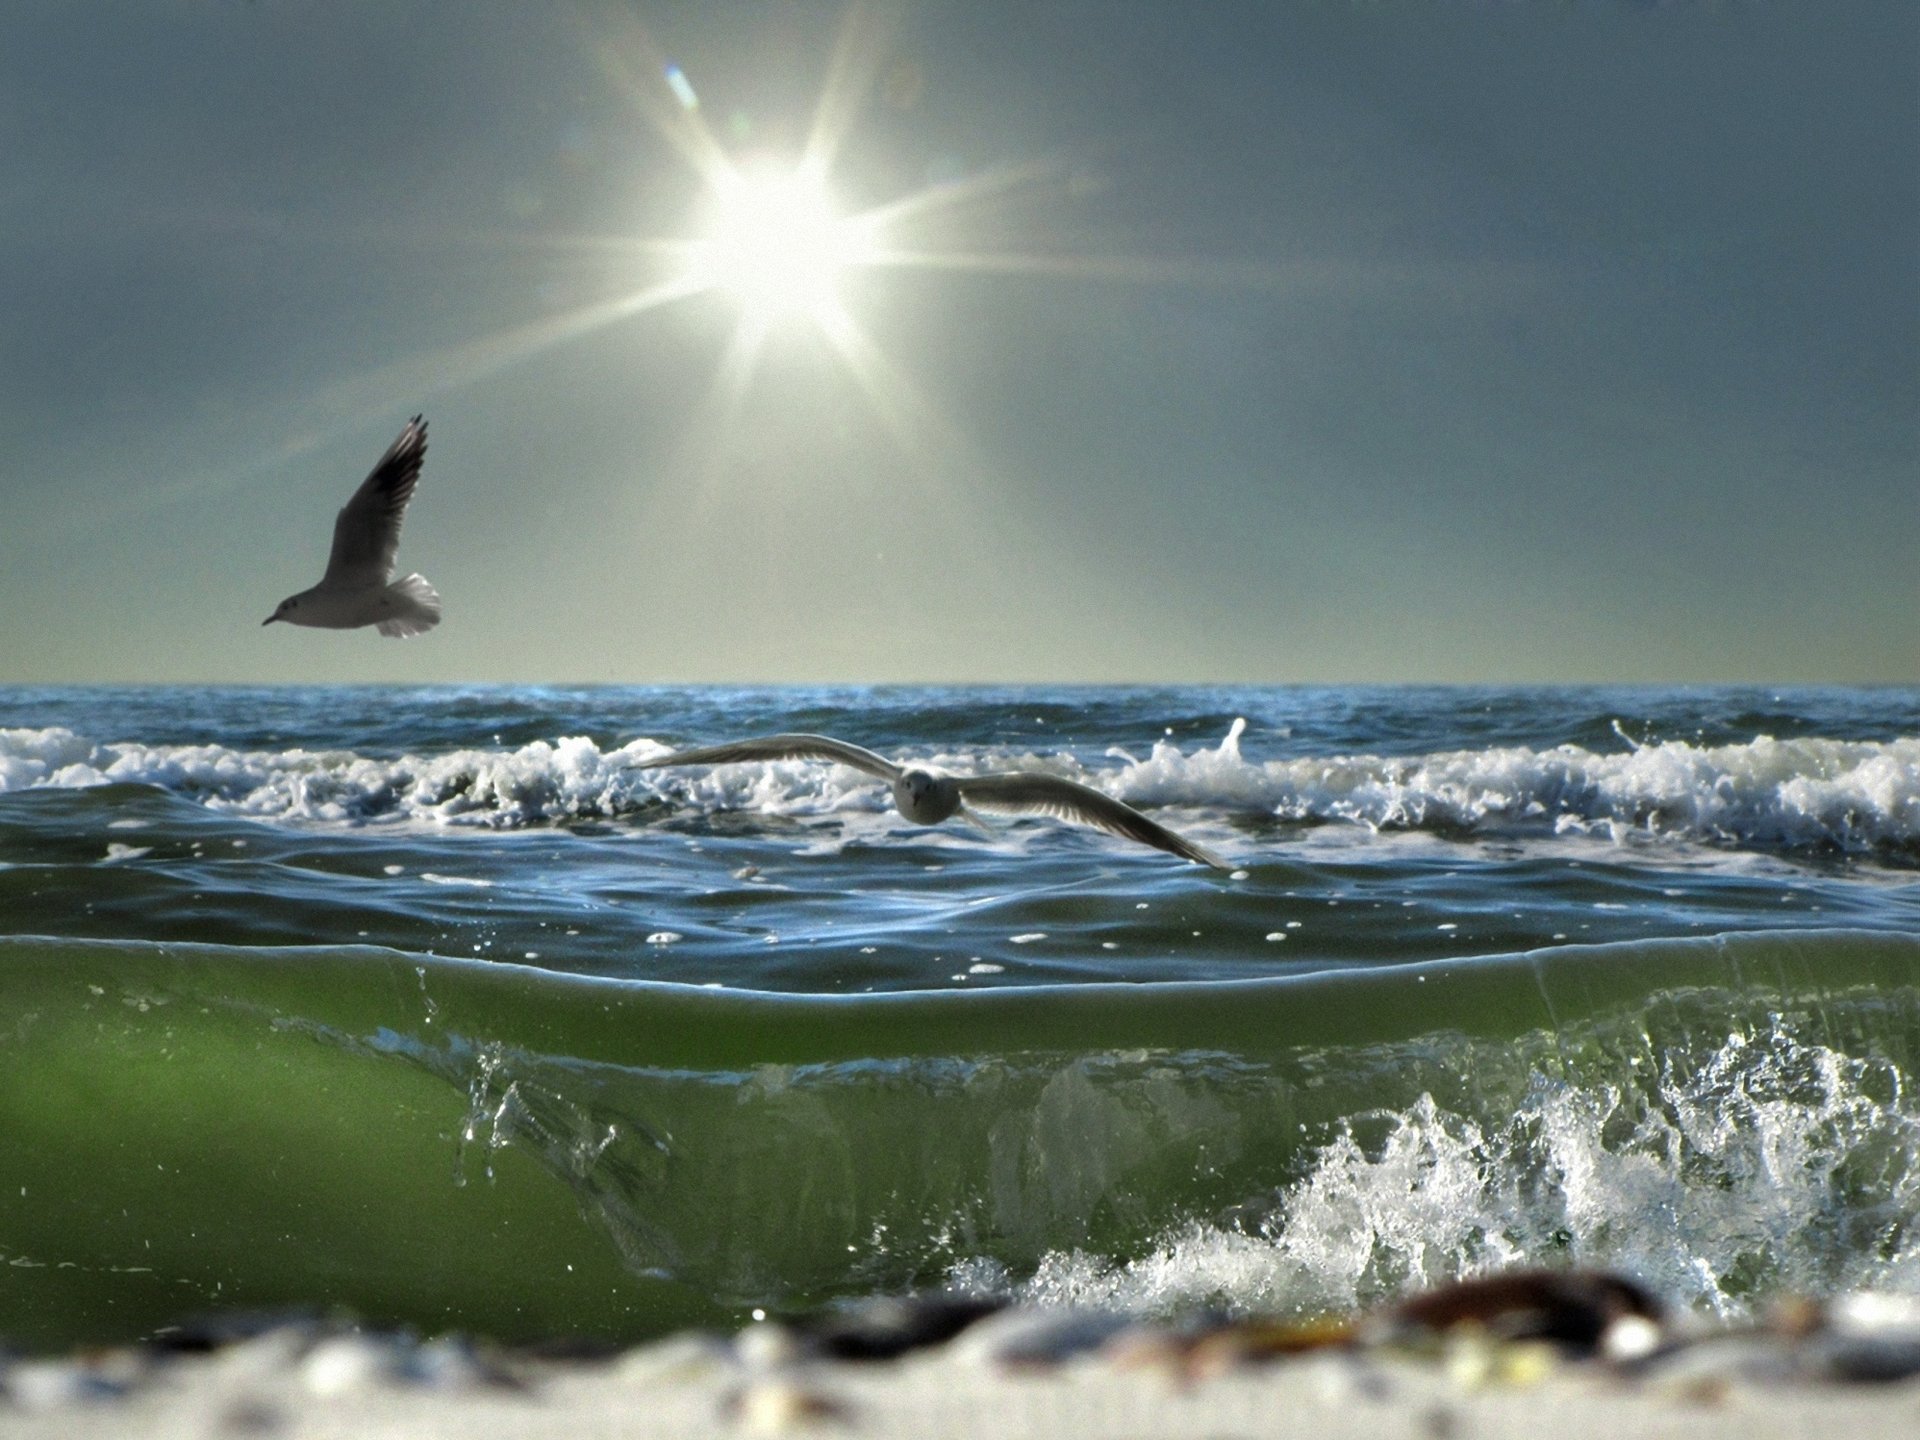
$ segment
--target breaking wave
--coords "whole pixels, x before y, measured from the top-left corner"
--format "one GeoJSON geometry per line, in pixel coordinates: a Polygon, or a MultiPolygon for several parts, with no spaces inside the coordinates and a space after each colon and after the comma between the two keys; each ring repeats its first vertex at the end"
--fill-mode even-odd
{"type": "MultiPolygon", "coordinates": [[[[1270,760],[1248,758],[1240,748],[1245,722],[1236,721],[1216,747],[1156,743],[1143,757],[1113,747],[1092,765],[1067,752],[957,750],[926,752],[923,761],[959,772],[1037,767],[1076,778],[1141,807],[1177,807],[1298,824],[1347,823],[1375,830],[1592,836],[1617,842],[1646,837],[1760,848],[1906,853],[1920,849],[1920,736],[1874,741],[1759,736],[1739,744],[1632,743],[1616,753],[1567,744],[1546,748],[1495,746],[1398,757],[1365,754],[1270,760]]],[[[634,766],[670,748],[645,737],[606,749],[584,735],[536,740],[516,747],[375,758],[337,750],[243,750],[214,745],[107,744],[54,727],[0,730],[0,792],[129,783],[153,786],[218,811],[260,818],[323,823],[409,822],[506,828],[648,814],[670,806],[708,813],[746,808],[800,819],[886,809],[886,794],[871,778],[844,767],[786,762],[683,771],[641,771],[634,766]]]]}
{"type": "Polygon", "coordinates": [[[16,1022],[0,1057],[0,1121],[35,1171],[0,1195],[0,1285],[16,1342],[140,1331],[207,1304],[342,1303],[372,1318],[513,1337],[567,1332],[628,1337],[744,1312],[942,1283],[1140,1309],[1335,1310],[1511,1261],[1579,1260],[1619,1267],[1702,1309],[1748,1314],[1779,1294],[1920,1288],[1920,938],[1834,931],[1635,943],[1244,982],[1084,985],[863,996],[786,996],[601,980],[356,946],[272,948],[0,939],[0,989],[16,1022]]]}

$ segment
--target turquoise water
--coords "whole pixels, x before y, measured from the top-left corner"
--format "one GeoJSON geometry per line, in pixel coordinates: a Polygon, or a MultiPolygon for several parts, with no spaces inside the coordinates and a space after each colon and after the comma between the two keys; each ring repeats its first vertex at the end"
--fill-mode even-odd
{"type": "Polygon", "coordinates": [[[1780,1290],[1919,1289],[1920,694],[1913,691],[1030,690],[515,690],[0,690],[0,1259],[0,1334],[30,1347],[139,1334],[209,1305],[337,1303],[376,1319],[518,1337],[574,1332],[619,1338],[912,1284],[1168,1310],[1204,1304],[1310,1313],[1511,1260],[1578,1259],[1623,1266],[1686,1304],[1737,1314],[1780,1290]],[[813,729],[958,770],[1038,766],[1101,786],[1226,856],[1226,873],[1048,820],[917,830],[864,775],[803,763],[640,772],[633,762],[672,748],[786,729],[813,729]]]}

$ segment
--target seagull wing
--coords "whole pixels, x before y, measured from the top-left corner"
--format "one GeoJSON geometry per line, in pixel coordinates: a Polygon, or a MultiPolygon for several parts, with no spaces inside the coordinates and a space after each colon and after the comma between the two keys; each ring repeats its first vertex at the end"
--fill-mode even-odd
{"type": "Polygon", "coordinates": [[[1040,814],[1089,825],[1194,861],[1225,870],[1225,862],[1203,847],[1162,826],[1126,804],[1098,790],[1064,778],[1032,772],[1014,772],[957,779],[964,802],[983,809],[1040,814]]]}
{"type": "Polygon", "coordinates": [[[388,584],[393,574],[402,521],[420,475],[426,446],[426,422],[418,415],[410,421],[337,516],[331,553],[322,583],[345,587],[388,584]]]}
{"type": "Polygon", "coordinates": [[[857,745],[824,736],[805,734],[779,734],[680,752],[637,763],[636,768],[690,765],[717,765],[743,762],[806,759],[844,764],[891,782],[901,775],[901,768],[884,758],[857,745]]]}

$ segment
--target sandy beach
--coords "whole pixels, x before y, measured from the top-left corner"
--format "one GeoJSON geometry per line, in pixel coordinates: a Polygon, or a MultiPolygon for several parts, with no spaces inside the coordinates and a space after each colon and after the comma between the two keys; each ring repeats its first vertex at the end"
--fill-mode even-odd
{"type": "Polygon", "coordinates": [[[1389,1371],[1378,1394],[1337,1362],[1322,1360],[1179,1387],[1160,1377],[1080,1368],[1042,1377],[983,1374],[933,1359],[884,1372],[838,1365],[811,1377],[806,1389],[743,1390],[729,1378],[637,1378],[617,1368],[554,1376],[528,1392],[423,1393],[385,1389],[322,1399],[305,1392],[297,1381],[240,1376],[221,1366],[123,1403],[4,1416],[0,1432],[10,1436],[174,1437],[228,1435],[429,1439],[512,1434],[535,1440],[645,1435],[667,1440],[721,1434],[814,1433],[863,1437],[983,1436],[1097,1440],[1139,1437],[1317,1436],[1536,1437],[1550,1432],[1570,1440],[1604,1436],[1783,1437],[1844,1433],[1861,1440],[1912,1435],[1920,1424],[1920,1393],[1911,1386],[1867,1389],[1741,1389],[1711,1400],[1626,1390],[1604,1383],[1564,1381],[1524,1390],[1461,1391],[1441,1378],[1389,1371]]]}
{"type": "MultiPolygon", "coordinates": [[[[1870,1302],[1792,1328],[1700,1329],[1624,1360],[1536,1339],[1503,1339],[1477,1323],[1416,1344],[1354,1341],[1292,1354],[1260,1354],[1284,1329],[1230,1324],[1199,1334],[1076,1312],[1001,1311],[941,1343],[887,1361],[834,1359],[806,1332],[763,1323],[731,1337],[689,1333],[603,1357],[562,1359],[334,1327],[287,1323],[202,1355],[132,1350],[13,1362],[6,1371],[0,1436],[40,1437],[384,1437],[424,1440],[499,1433],[537,1440],[642,1435],[668,1440],[721,1434],[874,1437],[981,1436],[1059,1440],[1257,1436],[1583,1437],[1782,1437],[1842,1433],[1864,1440],[1912,1435],[1920,1428],[1920,1335],[1909,1304],[1870,1302]]],[[[1629,1349],[1653,1337],[1629,1331],[1629,1349]]]]}

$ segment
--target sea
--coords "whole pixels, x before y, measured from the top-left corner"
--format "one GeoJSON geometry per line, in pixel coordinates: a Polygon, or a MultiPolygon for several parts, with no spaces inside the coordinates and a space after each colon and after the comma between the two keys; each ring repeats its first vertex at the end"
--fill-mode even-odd
{"type": "Polygon", "coordinates": [[[212,1311],[306,1308],[434,1333],[618,1342],[916,1290],[1181,1314],[1331,1315],[1444,1280],[1518,1264],[1607,1266],[1705,1317],[1756,1315],[1781,1297],[1920,1290],[1920,688],[545,687],[0,688],[0,1340],[31,1351],[144,1337],[212,1311]],[[827,734],[958,774],[1034,768],[1095,786],[1220,854],[1223,871],[1044,815],[916,828],[866,773],[809,761],[640,769],[669,750],[792,730],[827,734]]]}

